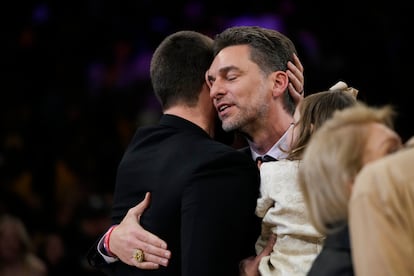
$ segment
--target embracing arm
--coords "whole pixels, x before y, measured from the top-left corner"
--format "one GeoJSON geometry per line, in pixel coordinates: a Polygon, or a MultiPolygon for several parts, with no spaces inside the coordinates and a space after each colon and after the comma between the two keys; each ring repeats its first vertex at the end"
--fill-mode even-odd
{"type": "Polygon", "coordinates": [[[88,260],[91,265],[95,267],[104,267],[110,263],[115,262],[120,260],[129,265],[144,269],[157,269],[160,265],[167,266],[172,253],[167,248],[166,242],[141,227],[139,221],[141,215],[148,206],[150,202],[150,193],[147,193],[143,201],[131,208],[123,219],[119,224],[114,226],[113,230],[108,232],[102,237],[98,243],[93,246],[88,254],[88,260]],[[133,253],[137,248],[142,249],[145,255],[144,262],[138,263],[133,257],[133,253]],[[106,236],[110,233],[110,239],[107,239],[111,255],[105,251],[103,244],[106,236]]]}
{"type": "Polygon", "coordinates": [[[148,206],[150,201],[150,193],[147,193],[143,201],[134,207],[130,209],[119,225],[116,226],[112,232],[109,244],[112,253],[117,256],[120,260],[129,265],[144,269],[155,269],[160,266],[158,265],[167,266],[171,253],[167,248],[167,243],[158,237],[142,228],[139,222],[141,215],[148,206]],[[133,252],[138,248],[144,251],[145,257],[144,262],[138,263],[133,257],[133,252]]]}

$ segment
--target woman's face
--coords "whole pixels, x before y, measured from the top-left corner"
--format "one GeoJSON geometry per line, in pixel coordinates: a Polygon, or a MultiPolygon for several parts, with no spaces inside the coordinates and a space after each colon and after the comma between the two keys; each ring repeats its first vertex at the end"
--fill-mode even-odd
{"type": "Polygon", "coordinates": [[[378,123],[373,123],[369,125],[369,130],[363,160],[363,165],[380,158],[384,156],[399,150],[402,146],[401,138],[399,136],[396,132],[382,124],[378,123]]]}

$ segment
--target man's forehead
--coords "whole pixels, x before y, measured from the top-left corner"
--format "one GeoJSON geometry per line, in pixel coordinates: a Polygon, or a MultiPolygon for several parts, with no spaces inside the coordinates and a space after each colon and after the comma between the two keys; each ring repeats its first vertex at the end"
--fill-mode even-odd
{"type": "Polygon", "coordinates": [[[220,50],[214,58],[213,62],[220,59],[240,58],[247,58],[249,57],[250,49],[248,45],[231,45],[233,46],[228,46],[220,50]]]}
{"type": "Polygon", "coordinates": [[[234,47],[241,47],[246,45],[238,45],[234,46],[227,47],[220,51],[215,57],[208,71],[210,75],[211,74],[215,74],[232,71],[237,70],[241,71],[243,67],[250,66],[248,63],[252,63],[248,54],[243,50],[239,50],[240,48],[235,49],[234,47]]]}

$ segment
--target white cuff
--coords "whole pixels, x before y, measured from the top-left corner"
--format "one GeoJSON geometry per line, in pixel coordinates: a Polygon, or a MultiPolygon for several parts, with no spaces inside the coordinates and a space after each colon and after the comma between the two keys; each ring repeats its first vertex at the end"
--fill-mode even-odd
{"type": "Polygon", "coordinates": [[[113,263],[119,260],[117,257],[112,257],[105,254],[106,252],[104,248],[104,239],[107,234],[106,232],[105,235],[104,234],[98,243],[97,248],[97,249],[99,253],[104,259],[107,264],[113,263]]]}

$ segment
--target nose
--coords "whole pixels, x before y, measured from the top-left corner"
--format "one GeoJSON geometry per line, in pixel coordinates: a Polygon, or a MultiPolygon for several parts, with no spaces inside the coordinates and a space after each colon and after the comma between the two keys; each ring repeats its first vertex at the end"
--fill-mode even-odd
{"type": "Polygon", "coordinates": [[[219,99],[224,95],[226,90],[225,89],[223,85],[221,84],[219,80],[215,80],[210,86],[210,98],[213,100],[219,99]]]}

